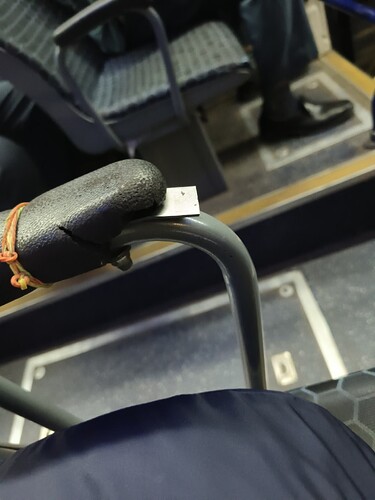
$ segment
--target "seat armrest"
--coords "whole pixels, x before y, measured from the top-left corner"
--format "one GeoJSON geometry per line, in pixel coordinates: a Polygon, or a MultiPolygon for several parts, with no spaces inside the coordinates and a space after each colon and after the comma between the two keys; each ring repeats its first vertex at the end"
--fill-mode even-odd
{"type": "Polygon", "coordinates": [[[111,19],[120,15],[129,10],[140,9],[145,9],[149,7],[153,4],[153,0],[97,0],[97,1],[78,12],[62,24],[55,30],[53,35],[55,44],[61,48],[74,43],[94,29],[98,26],[111,19]]]}
{"type": "Polygon", "coordinates": [[[170,87],[172,104],[177,118],[185,124],[189,121],[186,109],[177,80],[169,48],[168,40],[162,20],[156,11],[151,6],[154,0],[98,0],[76,14],[59,26],[54,32],[53,36],[56,47],[56,55],[60,72],[67,86],[88,116],[92,117],[95,121],[109,137],[115,148],[121,151],[125,149],[122,139],[116,135],[110,127],[103,121],[98,113],[83,94],[70,73],[65,60],[65,49],[86,35],[92,30],[107,21],[128,11],[136,11],[145,17],[151,25],[164,63],[170,87]]]}

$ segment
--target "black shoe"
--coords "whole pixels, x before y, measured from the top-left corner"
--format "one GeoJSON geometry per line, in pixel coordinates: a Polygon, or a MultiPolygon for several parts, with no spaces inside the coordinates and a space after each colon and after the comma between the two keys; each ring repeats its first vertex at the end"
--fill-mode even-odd
{"type": "Polygon", "coordinates": [[[302,137],[319,132],[343,123],[353,116],[353,104],[347,100],[341,100],[325,102],[311,101],[301,96],[298,100],[298,110],[297,114],[290,118],[283,120],[276,120],[269,117],[263,110],[259,120],[259,125],[260,135],[263,140],[270,142],[274,142],[285,139],[302,137]]]}

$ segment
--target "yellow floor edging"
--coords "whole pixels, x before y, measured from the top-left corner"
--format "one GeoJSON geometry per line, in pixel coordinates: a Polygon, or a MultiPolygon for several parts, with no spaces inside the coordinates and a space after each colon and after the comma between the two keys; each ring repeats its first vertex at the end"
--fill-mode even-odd
{"type": "Polygon", "coordinates": [[[374,79],[334,51],[332,51],[321,57],[320,60],[352,84],[353,86],[367,97],[371,99],[373,97],[375,90],[375,79],[374,79]]]}

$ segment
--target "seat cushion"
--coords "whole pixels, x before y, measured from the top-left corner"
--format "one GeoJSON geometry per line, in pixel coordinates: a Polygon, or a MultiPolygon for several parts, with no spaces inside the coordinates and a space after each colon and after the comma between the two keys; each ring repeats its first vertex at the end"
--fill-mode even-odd
{"type": "MultiPolygon", "coordinates": [[[[127,52],[123,55],[113,57],[103,54],[89,37],[85,37],[67,51],[67,66],[83,93],[103,117],[112,123],[117,134],[130,140],[137,139],[160,129],[160,123],[168,130],[176,126],[176,119],[170,97],[170,87],[161,54],[156,45],[127,52]],[[157,109],[147,109],[150,104],[156,104],[157,109]]],[[[33,72],[48,83],[49,87],[62,96],[73,108],[80,107],[67,87],[59,70],[53,40],[53,31],[71,15],[71,11],[59,5],[52,5],[49,0],[0,0],[0,47],[31,69],[31,76],[23,88],[10,71],[7,77],[11,82],[13,77],[26,93],[30,92],[33,98],[48,114],[52,111],[47,94],[34,91],[33,72]]],[[[250,69],[249,59],[237,39],[225,24],[218,22],[210,22],[197,27],[171,41],[169,45],[178,83],[183,90],[187,108],[194,108],[209,99],[239,85],[245,81],[250,69]]],[[[68,135],[72,134],[70,125],[63,123],[65,112],[59,112],[62,129],[69,127],[68,135]]]]}
{"type": "Polygon", "coordinates": [[[371,449],[347,428],[321,407],[288,394],[245,390],[227,390],[195,395],[180,396],[118,411],[95,419],[55,434],[16,453],[0,467],[0,497],[8,500],[73,499],[183,500],[302,499],[371,499],[375,490],[375,456],[371,449]]]}
{"type": "MultiPolygon", "coordinates": [[[[105,118],[114,118],[144,106],[159,99],[165,98],[169,91],[169,85],[162,57],[160,51],[155,48],[142,48],[117,57],[110,58],[106,63],[90,99],[105,118]]],[[[170,43],[170,50],[178,84],[184,90],[224,75],[249,68],[249,59],[237,39],[225,24],[218,22],[209,22],[195,28],[177,38],[170,43]]]]}
{"type": "Polygon", "coordinates": [[[342,421],[365,441],[375,450],[375,367],[374,369],[353,373],[338,380],[333,380],[318,384],[302,388],[292,391],[293,394],[320,405],[324,407],[338,419],[342,421]]]}

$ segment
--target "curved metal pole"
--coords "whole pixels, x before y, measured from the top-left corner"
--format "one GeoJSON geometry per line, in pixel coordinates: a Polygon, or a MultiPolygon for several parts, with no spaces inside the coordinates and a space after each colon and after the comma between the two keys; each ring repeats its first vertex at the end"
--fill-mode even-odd
{"type": "Polygon", "coordinates": [[[199,249],[211,256],[217,263],[221,269],[230,298],[233,315],[235,319],[242,355],[246,381],[252,388],[265,389],[266,385],[262,332],[262,325],[259,293],[256,273],[253,263],[245,246],[235,233],[228,226],[203,212],[200,216],[171,219],[144,219],[130,223],[122,233],[113,242],[113,246],[117,247],[141,241],[172,241],[188,245],[199,249]]]}
{"type": "MultiPolygon", "coordinates": [[[[171,100],[176,117],[180,120],[183,125],[189,122],[187,111],[177,79],[169,47],[168,39],[163,22],[155,9],[151,7],[145,9],[133,8],[128,8],[124,5],[124,11],[136,12],[146,18],[151,25],[153,31],[160,51],[166,72],[170,89],[171,100]]],[[[68,68],[66,61],[68,46],[64,44],[55,46],[55,58],[61,75],[67,88],[72,94],[77,103],[82,109],[100,128],[117,150],[130,153],[127,141],[123,140],[105,120],[95,108],[88,98],[84,94],[82,90],[68,68]]],[[[91,5],[70,19],[80,16],[87,10],[91,10],[95,6],[91,5]]],[[[101,26],[102,21],[96,25],[101,26]]],[[[83,37],[86,32],[82,32],[83,37]]]]}
{"type": "Polygon", "coordinates": [[[158,46],[160,50],[170,86],[171,98],[174,110],[177,117],[183,122],[188,123],[189,119],[187,113],[186,107],[183,99],[180,87],[178,83],[169,47],[169,43],[163,22],[156,10],[151,7],[147,9],[137,9],[137,12],[146,17],[150,23],[157,41],[158,46]]]}
{"type": "MultiPolygon", "coordinates": [[[[203,213],[199,216],[171,219],[162,218],[144,219],[132,222],[113,242],[113,246],[117,247],[140,241],[159,240],[174,241],[198,248],[212,257],[220,266],[230,298],[240,343],[246,381],[252,388],[265,389],[266,385],[264,362],[260,301],[256,273],[251,259],[245,246],[234,232],[227,225],[203,213]]],[[[44,401],[3,377],[0,377],[0,406],[8,410],[53,430],[63,429],[79,423],[80,419],[60,408],[44,401]]]]}
{"type": "Polygon", "coordinates": [[[3,377],[0,377],[0,406],[5,409],[11,412],[21,416],[38,424],[54,431],[68,428],[81,422],[82,420],[63,409],[37,397],[19,386],[3,377]]]}

